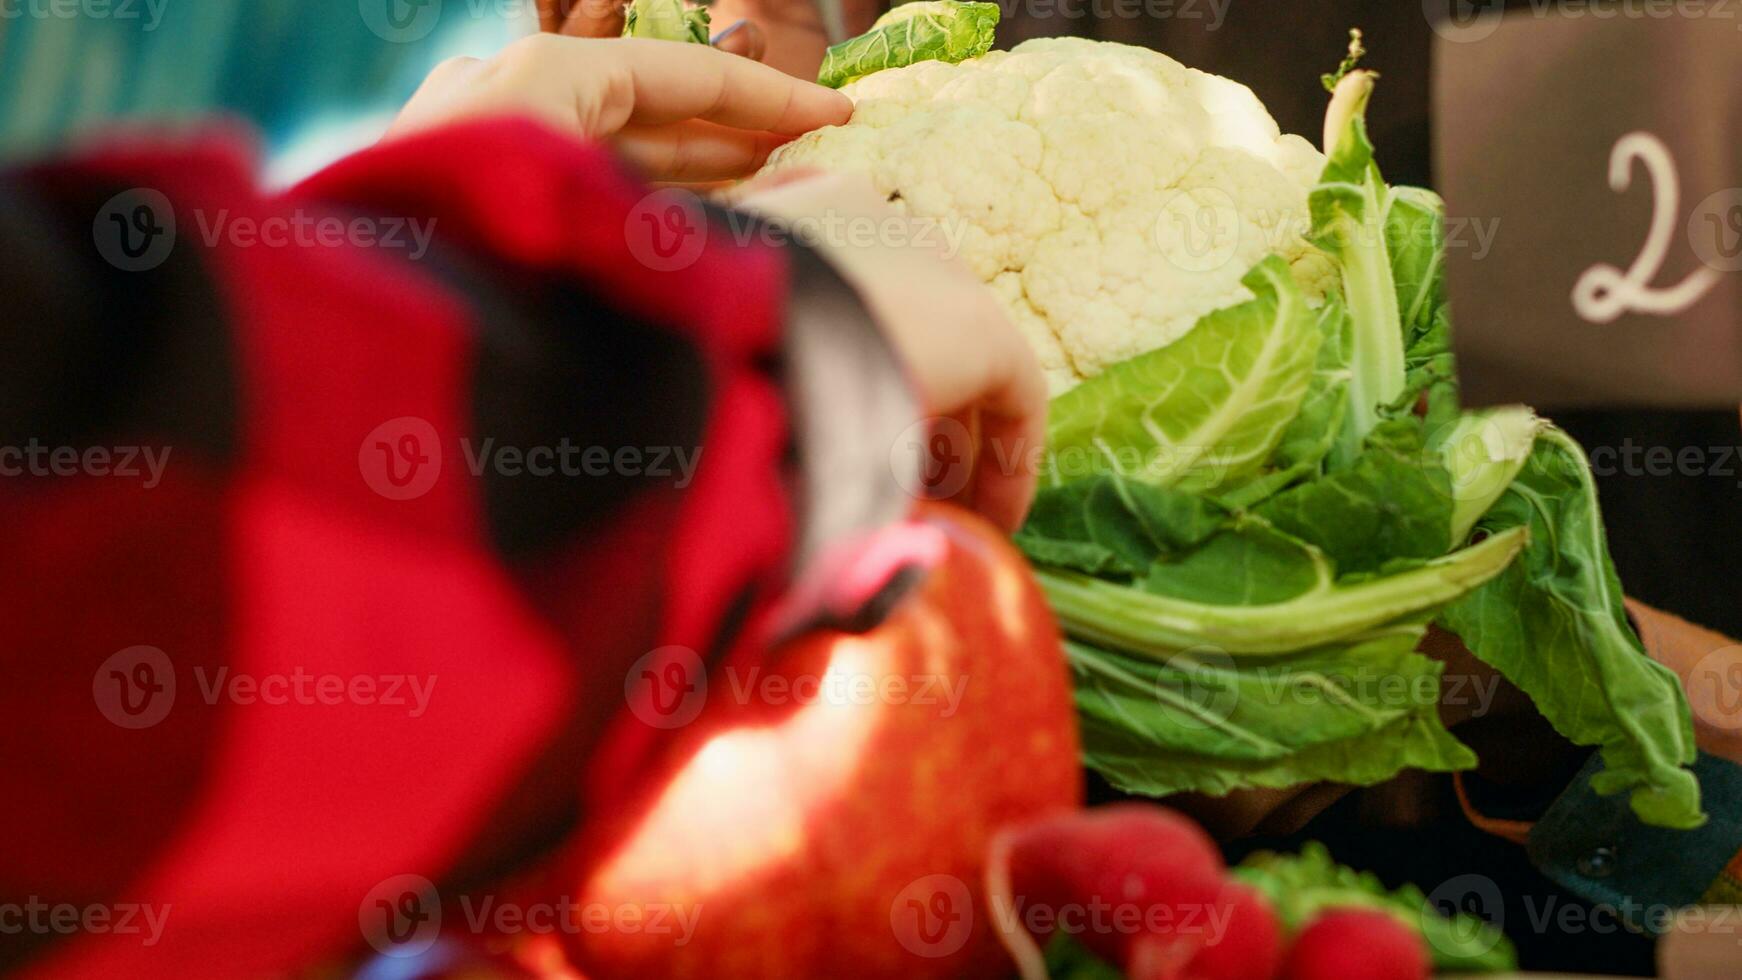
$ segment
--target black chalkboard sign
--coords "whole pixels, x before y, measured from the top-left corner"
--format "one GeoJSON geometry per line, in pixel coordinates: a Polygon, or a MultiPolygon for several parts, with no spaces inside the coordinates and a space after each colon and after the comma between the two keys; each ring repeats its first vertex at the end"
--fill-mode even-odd
{"type": "Polygon", "coordinates": [[[1639,0],[1615,5],[1539,0],[1506,9],[1451,0],[1453,17],[1437,21],[1433,71],[1437,183],[1447,200],[1448,226],[1485,229],[1486,234],[1449,238],[1448,285],[1464,396],[1471,405],[1522,401],[1540,408],[1642,405],[1689,408],[1742,405],[1742,0],[1639,0]]]}

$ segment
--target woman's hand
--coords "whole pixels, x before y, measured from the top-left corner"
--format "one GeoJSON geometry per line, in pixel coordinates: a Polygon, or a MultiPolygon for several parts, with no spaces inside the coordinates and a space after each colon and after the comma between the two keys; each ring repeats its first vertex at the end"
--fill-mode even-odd
{"type": "Polygon", "coordinates": [[[796,135],[827,125],[844,123],[853,111],[850,101],[838,92],[789,76],[759,63],[706,46],[645,39],[589,39],[540,34],[518,40],[489,60],[457,58],[436,67],[387,133],[389,139],[468,118],[492,115],[525,115],[582,138],[607,139],[653,180],[695,182],[737,178],[755,171],[775,147],[796,135]]]}
{"type": "Polygon", "coordinates": [[[1045,437],[1046,386],[1031,350],[986,285],[947,253],[940,228],[904,219],[862,178],[785,173],[744,185],[733,197],[738,207],[786,221],[805,242],[823,253],[860,294],[908,368],[928,418],[975,439],[966,454],[967,479],[953,499],[970,506],[1006,530],[1016,530],[1026,513],[1036,482],[1035,462],[1045,437]]]}

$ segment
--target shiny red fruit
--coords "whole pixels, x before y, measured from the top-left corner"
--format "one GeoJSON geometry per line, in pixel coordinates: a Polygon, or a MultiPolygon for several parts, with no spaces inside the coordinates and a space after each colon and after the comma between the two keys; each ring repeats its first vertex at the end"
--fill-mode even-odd
{"type": "Polygon", "coordinates": [[[757,676],[709,677],[707,702],[696,720],[674,734],[670,760],[654,779],[663,787],[646,810],[623,824],[591,828],[592,837],[618,842],[579,870],[578,906],[618,915],[566,936],[570,956],[588,977],[936,977],[1002,973],[1010,968],[986,913],[981,884],[988,842],[998,827],[1056,809],[1080,806],[1082,789],[1074,706],[1058,630],[1027,565],[1000,533],[971,515],[948,507],[927,507],[914,521],[889,531],[908,552],[933,556],[924,580],[877,629],[859,636],[824,632],[792,643],[757,676]]]}

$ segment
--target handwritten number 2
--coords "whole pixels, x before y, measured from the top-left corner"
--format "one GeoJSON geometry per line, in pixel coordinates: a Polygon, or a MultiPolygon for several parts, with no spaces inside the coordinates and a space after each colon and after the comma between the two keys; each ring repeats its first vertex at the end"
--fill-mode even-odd
{"type": "Polygon", "coordinates": [[[1619,194],[1631,185],[1633,163],[1638,160],[1653,183],[1653,212],[1649,232],[1641,251],[1625,273],[1607,262],[1593,265],[1580,276],[1572,291],[1572,305],[1579,316],[1592,323],[1610,323],[1629,311],[1667,316],[1679,314],[1695,304],[1720,282],[1720,272],[1704,266],[1673,287],[1660,289],[1650,284],[1661,270],[1673,237],[1679,201],[1679,184],[1673,157],[1663,142],[1651,133],[1637,131],[1624,135],[1612,149],[1609,167],[1609,185],[1619,194]]]}

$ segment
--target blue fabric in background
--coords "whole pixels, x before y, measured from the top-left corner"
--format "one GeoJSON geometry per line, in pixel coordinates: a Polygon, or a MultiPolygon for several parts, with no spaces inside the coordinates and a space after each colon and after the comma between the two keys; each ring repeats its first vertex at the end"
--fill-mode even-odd
{"type": "Polygon", "coordinates": [[[512,39],[537,29],[533,0],[0,0],[0,158],[44,153],[79,135],[110,128],[116,120],[154,123],[227,115],[246,119],[262,134],[274,178],[291,179],[375,138],[436,62],[455,55],[487,56],[512,39]]]}

